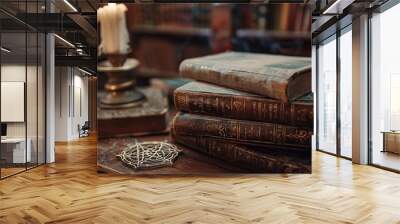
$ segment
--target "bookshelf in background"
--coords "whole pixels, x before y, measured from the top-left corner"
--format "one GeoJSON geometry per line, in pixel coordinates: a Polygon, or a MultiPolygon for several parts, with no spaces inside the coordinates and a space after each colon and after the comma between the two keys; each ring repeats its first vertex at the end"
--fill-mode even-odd
{"type": "Polygon", "coordinates": [[[167,5],[143,4],[128,4],[128,27],[131,34],[131,40],[132,56],[139,60],[141,65],[137,73],[144,77],[159,77],[164,78],[177,77],[180,62],[187,58],[197,57],[230,50],[263,53],[302,56],[309,56],[311,47],[309,31],[311,24],[311,12],[307,5],[301,4],[271,4],[267,5],[225,4],[171,4],[167,5]]]}
{"type": "Polygon", "coordinates": [[[273,4],[269,5],[257,5],[237,6],[234,10],[238,16],[233,17],[233,50],[238,51],[275,54],[279,54],[295,56],[310,56],[311,52],[311,37],[310,33],[311,25],[311,8],[305,4],[273,4]]]}

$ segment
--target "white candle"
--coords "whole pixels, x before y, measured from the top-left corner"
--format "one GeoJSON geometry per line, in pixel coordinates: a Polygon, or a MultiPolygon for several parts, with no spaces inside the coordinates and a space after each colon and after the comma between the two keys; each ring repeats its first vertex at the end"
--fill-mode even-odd
{"type": "Polygon", "coordinates": [[[99,47],[99,53],[110,54],[124,54],[128,53],[129,49],[129,36],[127,28],[126,21],[125,12],[127,11],[127,7],[123,4],[110,3],[105,6],[98,9],[97,14],[97,19],[100,24],[101,28],[101,43],[99,47]]]}

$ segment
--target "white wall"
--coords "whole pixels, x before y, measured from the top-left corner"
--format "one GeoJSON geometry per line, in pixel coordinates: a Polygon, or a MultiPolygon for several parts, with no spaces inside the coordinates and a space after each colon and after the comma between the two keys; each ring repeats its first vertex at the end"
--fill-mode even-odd
{"type": "Polygon", "coordinates": [[[69,69],[66,67],[56,67],[55,70],[55,141],[68,141],[69,126],[68,122],[69,112],[68,110],[69,106],[68,100],[69,100],[68,92],[69,84],[69,69]]]}
{"type": "Polygon", "coordinates": [[[83,125],[85,121],[88,121],[88,78],[81,72],[78,69],[70,67],[56,67],[56,76],[55,107],[55,141],[70,141],[79,138],[78,125],[83,125]]]}

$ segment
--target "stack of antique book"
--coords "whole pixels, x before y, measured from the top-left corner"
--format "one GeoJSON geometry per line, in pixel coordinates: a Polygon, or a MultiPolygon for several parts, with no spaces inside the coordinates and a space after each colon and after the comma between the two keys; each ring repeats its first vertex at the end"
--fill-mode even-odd
{"type": "Polygon", "coordinates": [[[180,66],[180,72],[183,77],[195,80],[175,90],[174,99],[175,107],[180,111],[174,118],[171,130],[174,142],[218,158],[221,160],[254,172],[272,172],[307,173],[311,171],[311,141],[313,121],[313,103],[311,95],[311,63],[309,58],[281,56],[249,53],[228,52],[219,54],[184,60],[180,66]]]}

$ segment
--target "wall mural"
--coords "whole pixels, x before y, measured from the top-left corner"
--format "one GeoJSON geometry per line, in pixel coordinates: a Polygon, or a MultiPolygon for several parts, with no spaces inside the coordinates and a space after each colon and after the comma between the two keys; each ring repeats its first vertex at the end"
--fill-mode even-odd
{"type": "Polygon", "coordinates": [[[313,133],[313,99],[311,91],[311,41],[310,37],[311,9],[305,4],[250,5],[232,4],[187,4],[157,5],[123,4],[110,3],[102,5],[98,10],[99,35],[98,94],[98,155],[97,162],[99,171],[124,174],[200,174],[239,173],[311,173],[311,137],[313,133]]]}

